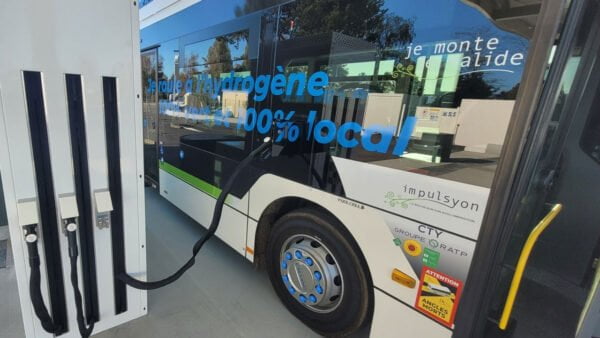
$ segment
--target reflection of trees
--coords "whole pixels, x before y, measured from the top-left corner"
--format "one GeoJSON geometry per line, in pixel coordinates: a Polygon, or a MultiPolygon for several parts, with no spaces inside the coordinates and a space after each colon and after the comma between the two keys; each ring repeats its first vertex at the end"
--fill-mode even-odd
{"type": "Polygon", "coordinates": [[[235,10],[235,14],[237,17],[252,13],[262,9],[274,6],[285,1],[279,0],[246,0],[243,6],[236,6],[235,10]]]}
{"type": "Polygon", "coordinates": [[[471,73],[460,76],[457,86],[454,98],[455,105],[458,106],[463,98],[478,99],[490,99],[497,90],[497,89],[490,81],[486,81],[483,73],[471,73]]]}
{"type": "Polygon", "coordinates": [[[148,80],[156,80],[155,76],[156,74],[156,59],[155,54],[142,54],[141,60],[142,72],[142,84],[144,89],[143,93],[144,101],[150,100],[149,98],[155,95],[155,93],[151,94],[147,92],[148,86],[148,80]]]}
{"type": "Polygon", "coordinates": [[[391,14],[386,14],[384,20],[381,24],[379,34],[375,38],[380,48],[389,48],[401,46],[411,42],[415,36],[414,27],[414,19],[407,19],[391,14]]]}
{"type": "Polygon", "coordinates": [[[207,57],[204,59],[207,64],[208,72],[212,77],[219,77],[223,73],[229,73],[232,69],[232,59],[227,39],[217,38],[211,47],[209,48],[207,57]]]}
{"type": "Polygon", "coordinates": [[[186,80],[189,79],[193,78],[193,77],[197,72],[196,68],[199,64],[199,55],[196,53],[192,53],[192,54],[185,58],[185,66],[181,68],[179,72],[178,73],[178,80],[185,84],[186,80]]]}
{"type": "MultiPolygon", "coordinates": [[[[415,35],[413,27],[414,23],[412,19],[406,19],[390,13],[384,7],[384,0],[298,0],[292,5],[284,20],[283,27],[291,27],[293,20],[294,36],[311,36],[323,33],[336,32],[359,38],[375,43],[381,48],[391,48],[411,42],[415,35]]],[[[235,16],[241,16],[247,14],[285,2],[285,0],[245,0],[244,5],[235,7],[235,16]]]]}
{"type": "Polygon", "coordinates": [[[239,72],[248,70],[250,68],[248,56],[248,45],[246,44],[244,51],[244,52],[241,57],[242,58],[242,62],[240,65],[239,63],[234,65],[234,69],[232,69],[236,72],[239,72]]]}
{"type": "Polygon", "coordinates": [[[297,36],[310,36],[322,33],[335,32],[362,39],[371,42],[376,43],[379,48],[387,48],[399,46],[411,42],[414,37],[413,21],[388,13],[387,9],[383,8],[384,0],[299,0],[290,10],[288,17],[284,20],[284,27],[290,27],[293,19],[295,27],[293,34],[297,36]]]}
{"type": "Polygon", "coordinates": [[[157,76],[159,81],[167,78],[164,72],[164,58],[159,52],[158,56],[157,65],[157,76]]]}
{"type": "Polygon", "coordinates": [[[519,89],[519,83],[517,83],[510,89],[505,91],[501,91],[496,94],[496,97],[500,99],[512,100],[516,99],[516,96],[519,89]]]}
{"type": "MultiPolygon", "coordinates": [[[[486,39],[493,37],[495,37],[499,39],[502,46],[507,46],[509,50],[526,52],[528,47],[528,40],[522,38],[514,34],[503,32],[498,32],[498,30],[485,26],[480,26],[473,30],[468,32],[457,32],[455,35],[458,40],[467,40],[472,43],[479,37],[486,39]]],[[[475,50],[472,44],[469,51],[463,51],[464,56],[469,56],[472,61],[475,57],[475,50]]],[[[473,61],[470,66],[465,68],[465,70],[475,70],[476,68],[473,61]]]]}
{"type": "MultiPolygon", "coordinates": [[[[174,74],[172,72],[169,77],[166,74],[164,68],[164,57],[159,53],[158,59],[157,62],[157,77],[159,82],[162,81],[170,80],[174,78],[174,74]]],[[[168,98],[168,93],[162,92],[158,90],[159,95],[159,99],[164,99],[168,98]]],[[[157,83],[157,89],[159,84],[160,83],[157,83]]]]}
{"type": "MultiPolygon", "coordinates": [[[[398,50],[405,45],[413,41],[415,36],[413,19],[405,19],[385,9],[383,0],[300,0],[288,7],[282,15],[280,27],[280,37],[287,38],[316,36],[333,32],[360,39],[372,43],[372,49],[361,56],[363,61],[371,52],[370,59],[376,62],[367,88],[371,91],[380,92],[397,92],[400,82],[410,82],[410,79],[390,79],[391,74],[384,77],[380,73],[380,61],[394,59],[400,62],[404,54],[398,50]]],[[[339,79],[347,77],[347,72],[343,64],[337,65],[330,65],[339,79]]],[[[363,87],[365,82],[361,83],[347,83],[343,86],[363,87]]],[[[405,83],[400,87],[406,87],[405,83]]]]}
{"type": "MultiPolygon", "coordinates": [[[[518,80],[508,89],[500,91],[504,84],[498,80],[491,73],[486,76],[482,73],[473,73],[460,76],[454,102],[459,104],[463,98],[484,99],[498,98],[499,99],[515,99],[519,86],[518,80]]],[[[507,46],[507,49],[513,52],[517,51],[526,52],[528,45],[528,40],[511,33],[499,31],[490,27],[482,26],[470,32],[459,32],[456,35],[459,40],[468,40],[472,42],[479,37],[486,39],[493,37],[497,37],[503,46],[507,46]]],[[[469,57],[473,60],[476,58],[474,47],[462,54],[469,57]]],[[[479,70],[472,61],[469,67],[463,67],[462,71],[474,71],[479,70]]]]}
{"type": "MultiPolygon", "coordinates": [[[[375,61],[375,67],[372,74],[364,74],[355,78],[353,82],[349,82],[347,69],[344,63],[348,61],[331,62],[326,69],[332,79],[338,79],[343,82],[337,87],[346,87],[351,88],[364,87],[368,81],[368,89],[377,92],[390,92],[407,91],[412,79],[406,77],[395,79],[391,79],[391,74],[385,75],[379,74],[380,61],[394,59],[407,65],[412,61],[403,60],[407,52],[398,50],[415,39],[414,18],[406,19],[389,11],[384,6],[385,0],[299,0],[288,5],[283,6],[279,21],[278,37],[283,40],[298,38],[314,38],[319,39],[334,32],[371,43],[372,49],[361,47],[365,54],[357,56],[356,60],[369,61],[375,61]],[[370,75],[370,79],[364,78],[370,75]]],[[[284,0],[245,0],[243,5],[236,7],[235,14],[240,16],[285,2],[284,0]]],[[[337,83],[333,82],[329,84],[335,89],[337,83]]]]}

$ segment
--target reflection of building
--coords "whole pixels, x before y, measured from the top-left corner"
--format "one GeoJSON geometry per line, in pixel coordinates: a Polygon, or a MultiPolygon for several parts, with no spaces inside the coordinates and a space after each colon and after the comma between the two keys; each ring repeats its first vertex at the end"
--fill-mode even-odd
{"type": "Polygon", "coordinates": [[[403,119],[404,111],[404,103],[405,95],[403,94],[387,93],[368,93],[363,120],[363,129],[373,125],[386,126],[394,126],[396,131],[395,135],[397,136],[400,132],[400,125],[403,119]]]}
{"type": "Polygon", "coordinates": [[[497,155],[499,154],[502,147],[515,101],[513,100],[493,100],[471,99],[463,99],[460,107],[458,119],[458,128],[455,139],[455,145],[462,146],[468,151],[497,155]]]}
{"type": "Polygon", "coordinates": [[[248,94],[246,91],[242,91],[222,90],[222,112],[231,112],[230,117],[231,116],[237,119],[239,116],[244,117],[248,106],[248,94]]]}
{"type": "Polygon", "coordinates": [[[416,123],[411,139],[411,145],[408,153],[403,157],[433,162],[448,161],[452,151],[458,149],[470,152],[479,153],[488,156],[496,156],[500,153],[514,104],[514,100],[463,99],[460,108],[417,107],[415,115],[416,123]]]}
{"type": "Polygon", "coordinates": [[[417,107],[415,115],[417,121],[412,137],[420,139],[424,133],[439,134],[450,134],[455,135],[458,127],[459,108],[448,108],[426,107],[417,107]]]}
{"type": "Polygon", "coordinates": [[[462,53],[454,54],[440,54],[428,56],[422,56],[418,57],[415,69],[415,75],[416,79],[423,82],[423,90],[422,95],[433,95],[443,93],[448,93],[455,92],[457,87],[461,66],[461,61],[463,57],[462,53]]]}
{"type": "Polygon", "coordinates": [[[417,107],[415,112],[416,124],[411,139],[411,143],[408,149],[408,153],[403,157],[425,161],[438,162],[448,161],[452,151],[454,138],[458,127],[459,108],[417,107]]]}

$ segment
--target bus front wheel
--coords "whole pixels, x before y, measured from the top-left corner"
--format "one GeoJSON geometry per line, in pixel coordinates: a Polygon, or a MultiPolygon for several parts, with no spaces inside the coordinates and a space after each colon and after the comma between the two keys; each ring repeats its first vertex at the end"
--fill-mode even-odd
{"type": "Polygon", "coordinates": [[[266,264],[271,282],[277,294],[288,310],[316,332],[326,336],[344,336],[356,331],[368,322],[372,313],[373,293],[365,261],[356,243],[346,228],[330,215],[314,209],[300,209],[282,216],[275,224],[270,234],[266,254],[266,264]]]}

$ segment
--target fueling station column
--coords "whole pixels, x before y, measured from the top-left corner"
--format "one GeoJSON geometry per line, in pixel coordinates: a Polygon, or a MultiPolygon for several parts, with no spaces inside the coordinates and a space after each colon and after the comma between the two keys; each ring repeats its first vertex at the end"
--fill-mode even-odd
{"type": "Polygon", "coordinates": [[[136,1],[115,0],[89,1],[66,0],[60,1],[4,0],[0,2],[0,154],[0,173],[3,187],[26,337],[77,337],[99,332],[147,314],[147,292],[130,288],[114,277],[124,272],[145,280],[146,272],[141,100],[138,11],[136,1]]]}

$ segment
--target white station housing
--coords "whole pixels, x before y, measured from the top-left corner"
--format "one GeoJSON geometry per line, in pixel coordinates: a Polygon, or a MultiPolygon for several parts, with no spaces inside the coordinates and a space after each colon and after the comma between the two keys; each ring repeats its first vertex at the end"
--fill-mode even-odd
{"type": "Polygon", "coordinates": [[[145,278],[146,270],[141,111],[141,98],[138,9],[136,1],[111,0],[101,1],[59,1],[3,0],[0,4],[0,48],[2,55],[0,65],[0,171],[3,184],[22,313],[26,337],[53,337],[41,327],[30,300],[28,254],[22,226],[36,224],[41,262],[41,290],[52,317],[57,321],[57,299],[50,299],[50,285],[62,278],[66,328],[60,337],[79,337],[73,293],[69,278],[70,268],[65,231],[67,220],[79,217],[78,231],[93,242],[80,247],[79,280],[87,316],[93,306],[97,322],[94,334],[147,314],[147,292],[121,286],[121,298],[116,297],[114,253],[119,251],[113,238],[121,238],[121,258],[127,273],[139,278],[145,278]],[[38,127],[46,130],[51,176],[46,182],[53,185],[52,199],[55,205],[41,205],[37,176],[43,174],[36,169],[30,123],[31,103],[28,97],[34,95],[44,99],[40,111],[44,112],[46,124],[38,127]],[[81,104],[84,124],[77,126],[84,136],[73,134],[70,82],[80,89],[74,100],[81,104]],[[121,184],[111,188],[110,148],[119,150],[120,156],[112,161],[118,166],[111,171],[118,174],[121,184]],[[56,254],[57,260],[53,265],[62,267],[51,281],[48,275],[47,253],[56,254]],[[114,121],[120,129],[105,128],[108,99],[113,103],[114,121]],[[92,207],[83,211],[77,202],[77,181],[85,187],[86,196],[78,196],[92,207]],[[113,211],[116,200],[122,212],[120,234],[113,233],[116,217],[113,211]],[[26,73],[41,77],[41,88],[28,89],[26,73]],[[57,220],[49,221],[40,210],[54,210],[57,220]],[[96,272],[88,276],[94,286],[86,285],[84,270],[96,272]],[[54,244],[46,235],[49,230],[56,234],[54,244]],[[81,226],[84,213],[89,218],[88,227],[81,226]],[[79,170],[73,163],[85,163],[87,170],[79,170]],[[74,144],[87,152],[73,154],[74,144]],[[92,260],[82,264],[84,250],[92,260]],[[90,291],[94,295],[94,305],[88,302],[90,291]],[[52,222],[57,229],[47,229],[52,222]],[[113,189],[121,192],[117,197],[113,189]],[[47,250],[52,243],[53,251],[47,250]]]}

